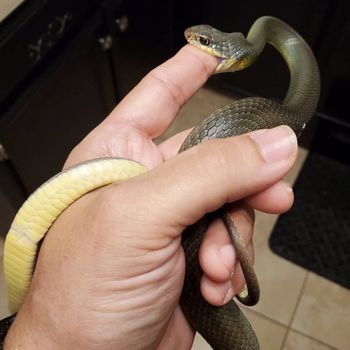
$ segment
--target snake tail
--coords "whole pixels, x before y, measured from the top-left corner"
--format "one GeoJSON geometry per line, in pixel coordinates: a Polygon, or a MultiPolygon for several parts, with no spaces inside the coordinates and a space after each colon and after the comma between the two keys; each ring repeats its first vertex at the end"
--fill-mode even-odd
{"type": "Polygon", "coordinates": [[[58,216],[73,202],[85,194],[99,187],[119,182],[140,174],[147,170],[144,166],[134,161],[118,158],[101,158],[81,163],[62,172],[50,179],[35,191],[22,206],[15,217],[5,240],[4,255],[4,271],[7,284],[10,310],[15,313],[22,303],[32,278],[37,257],[40,242],[58,216]]]}

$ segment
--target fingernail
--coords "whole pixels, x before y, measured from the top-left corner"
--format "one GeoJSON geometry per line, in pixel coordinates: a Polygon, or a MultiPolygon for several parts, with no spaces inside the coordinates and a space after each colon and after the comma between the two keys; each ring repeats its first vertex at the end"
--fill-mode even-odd
{"type": "Polygon", "coordinates": [[[222,300],[225,305],[229,300],[231,300],[232,299],[234,295],[233,292],[231,280],[230,280],[226,282],[218,285],[216,287],[218,291],[222,296],[222,300]]]}
{"type": "Polygon", "coordinates": [[[296,151],[297,147],[297,139],[295,134],[292,129],[287,126],[283,125],[271,129],[267,129],[254,131],[248,134],[258,145],[261,153],[264,159],[268,162],[276,162],[287,159],[290,156],[296,151]]]}
{"type": "Polygon", "coordinates": [[[235,251],[232,245],[229,244],[222,246],[218,253],[220,261],[227,267],[229,273],[231,274],[234,270],[235,256],[236,256],[235,251]]]}
{"type": "MultiPolygon", "coordinates": [[[[224,301],[223,299],[224,304],[225,304],[231,300],[234,296],[233,290],[232,287],[230,287],[225,296],[224,301]]],[[[230,283],[231,285],[231,282],[230,283]]]]}

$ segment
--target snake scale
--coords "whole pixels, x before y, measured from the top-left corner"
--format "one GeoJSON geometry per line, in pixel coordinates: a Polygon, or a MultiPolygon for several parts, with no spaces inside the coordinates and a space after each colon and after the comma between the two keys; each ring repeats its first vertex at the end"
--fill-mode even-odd
{"type": "MultiPolygon", "coordinates": [[[[290,82],[287,94],[282,103],[259,97],[247,98],[236,101],[213,112],[192,131],[181,147],[180,152],[208,139],[223,138],[238,135],[257,129],[270,128],[283,124],[289,125],[298,136],[314,113],[318,101],[320,86],[319,70],[314,55],[303,39],[288,25],[276,18],[265,16],[256,20],[246,37],[240,33],[224,33],[206,25],[193,26],[185,31],[185,36],[190,44],[219,58],[216,73],[238,71],[249,66],[258,58],[266,43],[273,45],[283,56],[290,70],[290,82]]],[[[9,291],[9,301],[11,309],[16,312],[21,304],[33,273],[40,243],[50,226],[63,210],[79,197],[97,187],[127,179],[147,171],[140,163],[125,159],[106,158],[89,161],[75,166],[60,173],[45,183],[29,197],[16,216],[5,241],[4,260],[5,276],[9,291]]],[[[199,284],[202,273],[198,260],[198,252],[200,244],[213,217],[222,217],[235,248],[246,279],[247,290],[237,296],[238,300],[247,305],[254,305],[259,300],[259,286],[236,227],[223,207],[218,212],[207,215],[196,224],[186,229],[182,241],[186,259],[186,275],[180,302],[187,319],[195,330],[201,333],[211,346],[217,350],[250,350],[259,349],[259,345],[253,329],[233,300],[222,307],[210,306],[201,296],[199,284]]],[[[13,318],[1,321],[0,336],[5,334],[13,318]]]]}

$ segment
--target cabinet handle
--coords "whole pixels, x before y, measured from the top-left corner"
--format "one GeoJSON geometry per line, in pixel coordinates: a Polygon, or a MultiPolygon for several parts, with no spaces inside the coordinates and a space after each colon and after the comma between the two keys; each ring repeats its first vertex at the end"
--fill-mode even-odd
{"type": "Polygon", "coordinates": [[[129,29],[129,20],[127,16],[122,16],[115,19],[116,26],[119,32],[124,33],[129,29]]]}
{"type": "Polygon", "coordinates": [[[113,45],[113,40],[112,36],[108,34],[104,37],[98,39],[99,42],[102,49],[102,50],[106,51],[110,49],[113,45]]]}

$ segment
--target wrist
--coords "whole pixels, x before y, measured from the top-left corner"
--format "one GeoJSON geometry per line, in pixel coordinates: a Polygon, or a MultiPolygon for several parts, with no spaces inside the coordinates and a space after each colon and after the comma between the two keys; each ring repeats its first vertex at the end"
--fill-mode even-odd
{"type": "Polygon", "coordinates": [[[43,327],[44,323],[41,320],[34,316],[32,310],[28,306],[19,311],[15,320],[9,330],[4,342],[4,350],[24,349],[22,350],[46,349],[59,350],[64,348],[60,347],[56,340],[52,335],[50,330],[50,326],[47,324],[43,327]]]}
{"type": "Polygon", "coordinates": [[[71,341],[69,332],[70,320],[62,322],[54,317],[60,313],[55,309],[55,305],[48,305],[44,299],[35,301],[32,291],[30,289],[21,308],[18,312],[17,316],[6,336],[4,346],[4,350],[8,350],[21,349],[25,350],[48,349],[52,350],[75,349],[81,349],[78,347],[71,347],[71,341]]]}

